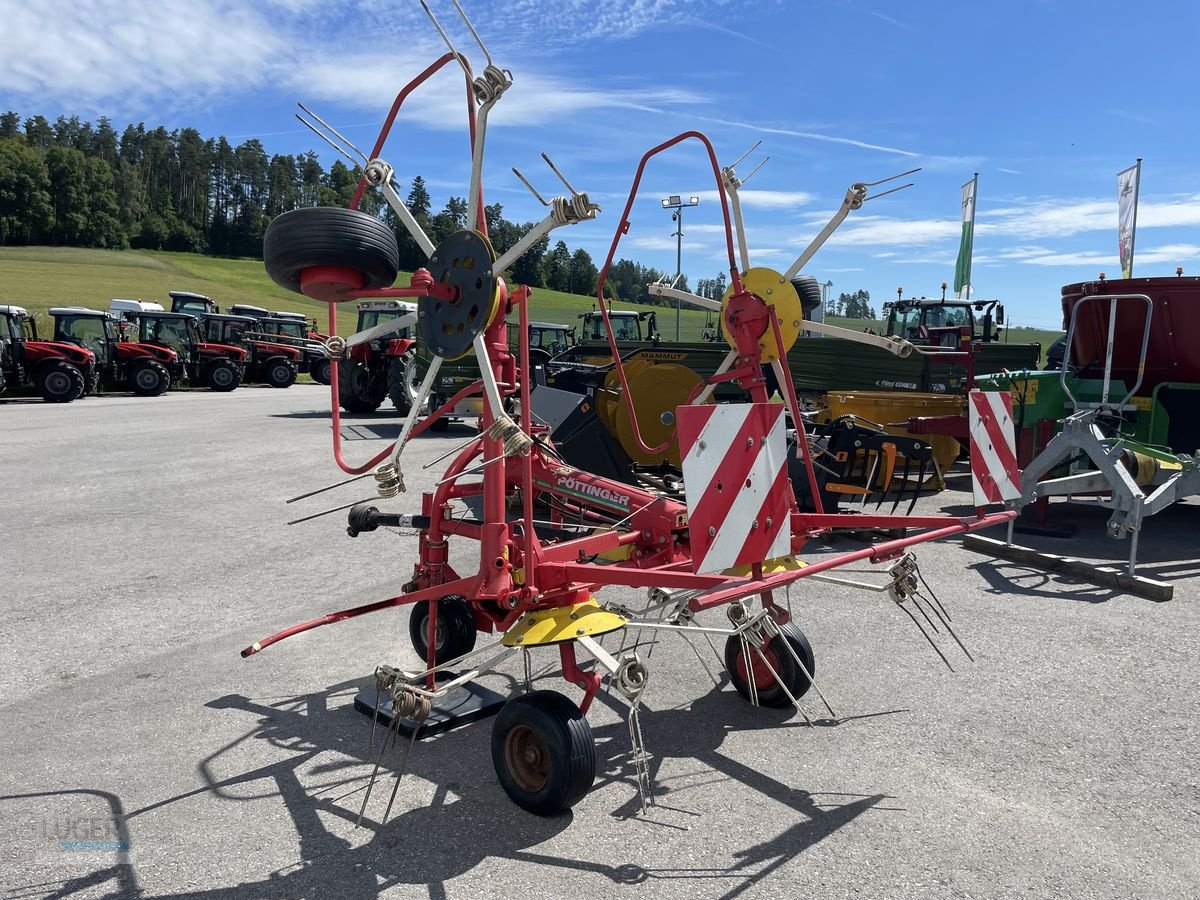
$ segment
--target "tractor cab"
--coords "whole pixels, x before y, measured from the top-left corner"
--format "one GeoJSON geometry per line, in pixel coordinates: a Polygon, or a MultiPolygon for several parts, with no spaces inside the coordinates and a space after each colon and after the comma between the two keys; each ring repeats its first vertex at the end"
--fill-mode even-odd
{"type": "MultiPolygon", "coordinates": [[[[376,326],[404,315],[417,312],[417,304],[391,299],[379,299],[360,302],[357,306],[358,316],[356,331],[362,331],[376,326]]],[[[396,338],[413,339],[413,328],[409,326],[395,332],[388,337],[396,338]]]]}
{"type": "MultiPolygon", "coordinates": [[[[651,311],[643,312],[610,309],[608,315],[617,344],[657,339],[656,313],[651,311]],[[641,322],[648,319],[644,338],[641,322]]],[[[597,342],[607,342],[608,338],[603,316],[599,311],[593,310],[578,315],[583,321],[580,343],[597,342]]]]}
{"type": "Polygon", "coordinates": [[[174,350],[181,360],[186,364],[194,362],[198,354],[198,349],[202,341],[196,317],[189,314],[172,312],[146,311],[137,315],[139,342],[153,344],[174,350]]]}
{"type": "Polygon", "coordinates": [[[235,304],[230,307],[228,312],[232,315],[245,316],[255,319],[263,319],[270,315],[269,311],[264,308],[246,304],[235,304]]]}
{"type": "MultiPolygon", "coordinates": [[[[575,328],[555,323],[531,322],[529,326],[529,345],[531,350],[541,350],[553,357],[576,345],[575,328]]],[[[519,323],[508,322],[507,325],[509,346],[516,349],[519,345],[519,323]]]]}
{"type": "Polygon", "coordinates": [[[1004,307],[996,300],[982,300],[978,301],[914,298],[884,303],[884,310],[887,316],[886,335],[905,339],[915,344],[957,349],[964,343],[998,341],[1004,318],[1004,307]]]}
{"type": "Polygon", "coordinates": [[[252,342],[245,335],[255,333],[258,325],[256,319],[242,315],[220,314],[208,314],[201,321],[201,331],[206,342],[236,346],[249,347],[252,342]]]}
{"type": "Polygon", "coordinates": [[[103,369],[115,360],[115,345],[119,339],[115,321],[110,315],[102,311],[79,307],[51,308],[48,312],[55,322],[54,341],[68,343],[91,350],[95,356],[97,367],[103,369]]]}
{"type": "Polygon", "coordinates": [[[219,306],[208,296],[196,293],[183,291],[171,291],[167,293],[171,299],[171,311],[177,313],[184,313],[198,317],[220,312],[219,306]]]}

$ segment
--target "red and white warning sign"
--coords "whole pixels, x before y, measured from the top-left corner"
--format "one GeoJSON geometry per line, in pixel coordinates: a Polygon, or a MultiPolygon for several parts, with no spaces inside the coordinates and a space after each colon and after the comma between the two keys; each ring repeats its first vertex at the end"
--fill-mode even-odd
{"type": "Polygon", "coordinates": [[[787,471],[784,408],[781,404],[761,403],[753,404],[689,405],[676,408],[694,571],[709,574],[790,554],[790,517],[792,490],[787,471]]]}
{"type": "Polygon", "coordinates": [[[970,451],[970,461],[974,502],[976,507],[1020,498],[1020,474],[1016,453],[1011,393],[972,391],[968,395],[970,451]]]}

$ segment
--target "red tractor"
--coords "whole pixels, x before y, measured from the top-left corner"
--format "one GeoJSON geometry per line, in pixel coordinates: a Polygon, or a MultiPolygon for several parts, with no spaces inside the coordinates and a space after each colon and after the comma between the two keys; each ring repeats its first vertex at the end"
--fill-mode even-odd
{"type": "Polygon", "coordinates": [[[206,385],[214,391],[227,392],[234,390],[242,383],[248,351],[243,348],[207,342],[202,337],[196,318],[190,314],[160,311],[146,311],[137,314],[138,342],[170,349],[176,353],[177,361],[169,370],[174,383],[185,381],[194,386],[206,385]]]}
{"type": "Polygon", "coordinates": [[[178,354],[169,348],[125,340],[116,319],[103,311],[74,307],[50,309],[55,325],[54,341],[86,348],[94,352],[96,363],[94,375],[87,385],[88,394],[98,386],[105,390],[128,390],[142,396],[158,396],[167,391],[171,384],[170,369],[178,367],[178,354]]]}
{"type": "Polygon", "coordinates": [[[309,328],[309,318],[300,313],[269,311],[263,308],[242,304],[230,306],[229,312],[234,315],[249,316],[257,320],[256,332],[268,340],[301,350],[299,372],[309,374],[315,382],[327,385],[331,382],[329,374],[332,363],[323,346],[326,336],[309,328]]]}
{"type": "Polygon", "coordinates": [[[201,328],[206,340],[211,343],[243,348],[248,354],[244,381],[251,383],[264,383],[276,388],[288,388],[295,382],[303,355],[301,350],[278,343],[257,339],[258,320],[248,316],[220,314],[205,314],[201,320],[201,328]]]}
{"type": "Polygon", "coordinates": [[[71,402],[84,394],[88,385],[94,383],[96,364],[95,354],[90,350],[73,344],[38,340],[35,320],[20,306],[0,305],[0,344],[4,344],[0,359],[3,375],[0,381],[14,387],[35,386],[46,402],[71,402]]]}
{"type": "MultiPolygon", "coordinates": [[[[405,383],[405,368],[414,355],[415,341],[411,327],[405,327],[387,336],[354,346],[346,357],[339,361],[339,403],[345,411],[355,413],[374,412],[389,395],[400,414],[408,414],[411,405],[410,394],[405,383]]],[[[370,299],[357,303],[358,321],[356,330],[360,332],[417,311],[416,304],[394,299],[370,299]]]]}

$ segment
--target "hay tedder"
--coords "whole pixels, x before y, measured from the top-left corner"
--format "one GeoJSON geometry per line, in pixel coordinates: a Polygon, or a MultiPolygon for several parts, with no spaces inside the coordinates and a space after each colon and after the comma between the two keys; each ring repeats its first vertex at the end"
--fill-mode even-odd
{"type": "MultiPolygon", "coordinates": [[[[333,334],[336,304],[373,297],[416,299],[417,312],[327,343],[332,356],[414,324],[433,357],[397,441],[370,460],[352,465],[341,452],[336,366],[331,391],[334,460],[348,475],[375,479],[380,499],[393,500],[406,490],[401,462],[406,444],[467,396],[482,397],[479,434],[445,454],[452,459],[432,490],[403,512],[357,503],[347,513],[351,537],[386,526],[416,529],[420,547],[413,571],[393,596],[286,628],[245,648],[246,658],[290,636],[371,613],[410,605],[410,637],[427,667],[411,673],[386,663],[375,668],[373,712],[412,734],[447,727],[477,678],[508,659],[524,658],[526,691],[504,703],[494,722],[491,745],[494,766],[505,791],[521,808],[547,816],[579,802],[593,785],[597,758],[586,713],[607,677],[627,701],[632,760],[643,803],[653,796],[637,713],[650,679],[646,661],[623,641],[634,629],[726,642],[720,657],[737,692],[755,706],[794,707],[808,719],[800,700],[814,686],[815,653],[789,611],[789,589],[809,578],[839,580],[831,571],[859,560],[884,563],[878,585],[925,634],[921,618],[953,634],[944,607],[921,594],[911,546],[1005,521],[1013,512],[969,516],[857,515],[854,525],[918,530],[905,537],[804,563],[797,556],[815,536],[846,525],[846,518],[825,510],[817,474],[821,461],[810,446],[785,357],[801,329],[801,303],[786,274],[749,266],[740,213],[731,209],[715,151],[703,133],[687,131],[649,150],[640,162],[597,289],[599,310],[608,319],[603,287],[649,159],[684,143],[697,145],[710,163],[724,219],[731,287],[719,307],[730,349],[719,371],[662,421],[680,447],[682,493],[619,482],[565,464],[530,408],[529,289],[506,285],[500,274],[552,229],[593,219],[600,209],[544,156],[569,193],[543,201],[548,215],[499,258],[487,238],[481,170],[488,114],[512,84],[512,75],[491,62],[478,77],[439,25],[448,51],[399,92],[370,155],[358,154],[365,170],[351,209],[315,208],[287,212],[273,220],[263,242],[267,271],[277,283],[329,304],[333,334]],[[472,163],[466,227],[435,246],[396,193],[392,167],[380,156],[397,114],[409,94],[444,67],[464,71],[472,163]],[[378,189],[429,260],[404,287],[392,286],[398,272],[396,237],[382,221],[355,208],[368,187],[378,189]],[[422,418],[440,364],[472,353],[477,357],[481,378],[422,418]],[[531,656],[549,651],[579,698],[531,687],[531,656]],[[788,472],[789,455],[805,470],[813,512],[801,512],[788,472]],[[601,602],[605,587],[647,590],[645,608],[601,602]],[[710,404],[715,385],[735,381],[751,396],[748,404],[710,404]],[[478,571],[451,559],[450,539],[475,545],[478,571]],[[772,367],[786,403],[770,403],[764,366],[772,367]],[[515,353],[507,342],[505,316],[512,311],[521,324],[515,353]],[[699,616],[720,610],[725,621],[700,624],[699,616]],[[742,244],[742,265],[735,259],[734,230],[742,244]],[[603,645],[605,635],[620,636],[621,647],[603,645]]],[[[307,109],[305,122],[344,152],[357,150],[307,109]]],[[[868,185],[855,184],[839,217],[866,200],[868,185]]],[[[793,267],[797,271],[835,227],[835,221],[793,267]]],[[[618,378],[630,390],[613,343],[618,378]]],[[[636,417],[628,425],[645,447],[636,417]]]]}

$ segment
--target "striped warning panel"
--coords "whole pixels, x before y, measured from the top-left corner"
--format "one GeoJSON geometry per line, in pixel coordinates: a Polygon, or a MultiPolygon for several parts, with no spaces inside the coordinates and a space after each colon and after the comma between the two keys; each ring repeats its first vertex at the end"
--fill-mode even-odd
{"type": "Polygon", "coordinates": [[[1016,453],[1016,441],[1012,409],[1012,398],[1010,392],[993,392],[972,391],[968,394],[970,459],[974,500],[976,507],[1020,498],[1020,473],[1016,453]]]}
{"type": "Polygon", "coordinates": [[[782,404],[763,403],[755,404],[689,405],[676,409],[694,570],[699,573],[713,573],[790,554],[790,515],[792,491],[787,471],[784,411],[782,404]]]}

